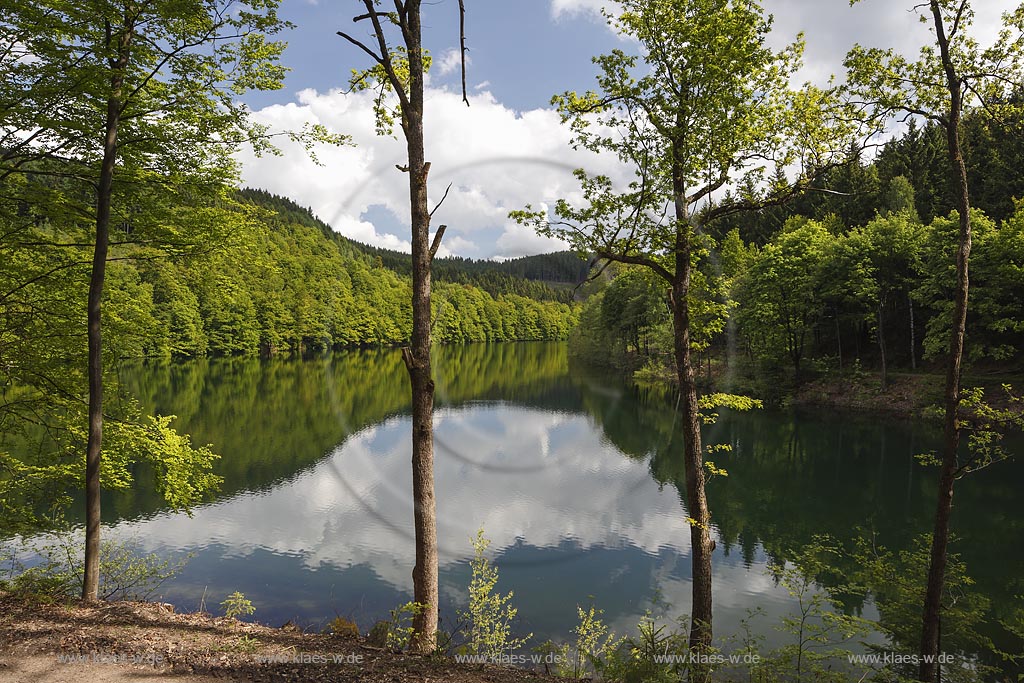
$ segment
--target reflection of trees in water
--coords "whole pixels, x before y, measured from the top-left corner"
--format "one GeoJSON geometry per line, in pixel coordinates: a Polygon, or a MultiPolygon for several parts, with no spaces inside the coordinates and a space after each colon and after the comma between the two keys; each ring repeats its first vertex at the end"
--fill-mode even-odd
{"type": "MultiPolygon", "coordinates": [[[[754,562],[759,543],[772,562],[784,562],[811,543],[816,535],[829,534],[850,550],[859,536],[872,535],[876,543],[897,552],[911,548],[919,536],[930,531],[934,500],[934,471],[916,464],[914,455],[938,446],[938,432],[932,424],[913,421],[888,421],[870,417],[846,417],[760,411],[744,414],[722,412],[718,423],[703,428],[706,443],[730,443],[734,451],[714,455],[716,465],[729,471],[727,477],[713,477],[708,485],[709,504],[723,553],[739,551],[748,567],[754,562]]],[[[992,600],[984,632],[999,646],[1021,648],[997,623],[1022,608],[1019,596],[1024,583],[1008,570],[1024,561],[1024,523],[1014,498],[1024,475],[1024,462],[1011,462],[985,473],[986,479],[957,492],[959,541],[953,549],[963,557],[969,575],[977,581],[976,590],[992,600]]],[[[610,393],[605,380],[580,381],[583,407],[599,422],[607,438],[630,458],[648,458],[651,475],[659,484],[675,486],[683,506],[685,483],[673,394],[656,388],[629,387],[610,393]]],[[[824,585],[835,585],[861,568],[847,555],[825,575],[815,577],[824,585]]],[[[847,610],[859,610],[864,606],[855,596],[848,596],[847,610]]]]}
{"type": "MultiPolygon", "coordinates": [[[[708,497],[722,552],[739,552],[748,565],[754,563],[759,544],[774,561],[785,561],[819,534],[829,534],[850,547],[860,528],[894,551],[909,548],[916,536],[930,529],[934,473],[917,465],[912,456],[935,446],[934,429],[928,424],[759,411],[736,415],[723,410],[718,423],[704,427],[707,443],[731,443],[734,452],[716,454],[714,461],[729,474],[709,481],[708,497]]],[[[353,433],[408,410],[408,379],[396,349],[347,352],[302,361],[234,359],[143,366],[124,372],[126,382],[147,409],[179,416],[179,429],[193,435],[195,443],[212,443],[223,456],[217,469],[225,478],[224,493],[266,488],[316,463],[353,433]]],[[[541,409],[587,413],[609,441],[630,459],[647,460],[652,477],[660,484],[677,488],[682,512],[684,478],[674,394],[661,388],[632,386],[569,365],[563,344],[521,343],[438,347],[436,373],[438,406],[455,406],[476,400],[501,400],[541,409]]],[[[957,495],[958,551],[992,605],[989,621],[993,623],[1021,607],[1011,570],[1024,559],[1024,525],[1015,496],[1024,475],[1024,463],[1010,462],[982,473],[957,495]]],[[[161,508],[163,499],[141,487],[112,498],[107,508],[127,517],[161,508]]],[[[999,627],[990,625],[991,636],[1000,644],[999,627]]],[[[836,567],[838,574],[855,567],[836,567]]]]}
{"type": "MultiPolygon", "coordinates": [[[[221,494],[265,488],[312,465],[358,431],[409,409],[408,379],[398,349],[371,349],[345,352],[302,360],[236,358],[138,366],[123,373],[126,385],[148,410],[178,416],[177,428],[192,435],[194,443],[211,443],[222,456],[215,469],[225,480],[221,494]]],[[[568,369],[565,345],[547,343],[518,343],[514,344],[476,344],[439,347],[436,373],[438,406],[455,405],[474,400],[507,400],[554,409],[577,410],[576,390],[564,380],[568,369]]],[[[128,494],[111,496],[112,509],[126,516],[161,509],[163,500],[141,487],[128,494]]]]}

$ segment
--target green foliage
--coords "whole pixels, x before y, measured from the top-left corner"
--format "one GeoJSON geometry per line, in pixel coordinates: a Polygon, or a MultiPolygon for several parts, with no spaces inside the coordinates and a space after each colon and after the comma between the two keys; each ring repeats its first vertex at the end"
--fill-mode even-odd
{"type": "MultiPolygon", "coordinates": [[[[166,501],[179,508],[193,504],[218,483],[210,473],[211,450],[197,449],[170,428],[170,418],[142,416],[133,404],[116,401],[116,362],[122,358],[206,351],[206,335],[198,326],[197,301],[173,275],[156,279],[170,289],[157,294],[138,264],[210,253],[233,243],[251,220],[226,189],[239,178],[235,152],[244,141],[269,152],[267,129],[252,122],[241,96],[250,91],[280,88],[285,71],[278,61],[285,44],[272,38],[289,25],[277,16],[278,0],[164,0],[142,3],[126,0],[92,3],[12,0],[0,12],[0,247],[4,263],[0,277],[0,362],[9,369],[0,408],[5,433],[20,442],[37,440],[34,455],[13,458],[5,452],[0,478],[0,513],[29,528],[46,522],[26,511],[83,480],[81,454],[85,444],[86,291],[93,274],[97,285],[106,284],[101,322],[106,341],[99,371],[105,374],[107,438],[100,477],[104,485],[128,487],[133,463],[148,459],[160,480],[166,501]],[[109,229],[110,267],[91,272],[93,244],[109,229]]],[[[244,319],[253,307],[242,292],[228,290],[225,327],[244,319]]],[[[343,141],[320,128],[290,136],[307,143],[343,141]]],[[[212,325],[212,340],[221,341],[220,325],[212,325]]]]}
{"type": "Polygon", "coordinates": [[[244,594],[238,591],[234,591],[220,604],[224,611],[224,616],[230,619],[235,619],[240,616],[251,616],[256,610],[252,602],[245,597],[244,594]]]}
{"type": "Polygon", "coordinates": [[[586,612],[582,607],[576,606],[579,621],[573,630],[576,640],[573,648],[565,647],[560,660],[559,675],[575,679],[583,678],[590,672],[600,673],[605,667],[608,660],[624,641],[615,637],[601,619],[602,611],[592,606],[586,612]]]}
{"type": "MultiPolygon", "coordinates": [[[[1024,27],[1024,8],[1005,13],[1002,27],[991,46],[983,48],[970,33],[975,13],[969,2],[940,0],[934,3],[915,6],[922,23],[933,23],[933,9],[947,30],[949,60],[958,75],[963,102],[955,102],[956,106],[966,108],[976,107],[978,115],[1000,117],[1015,111],[1014,88],[1023,83],[1024,47],[1016,37],[1024,27]]],[[[945,118],[955,105],[944,76],[945,70],[942,53],[935,44],[926,44],[920,50],[917,60],[913,61],[895,49],[866,48],[857,44],[844,59],[851,91],[874,107],[875,113],[885,118],[897,116],[901,112],[917,115],[944,126],[949,124],[945,118]]]]}
{"type": "Polygon", "coordinates": [[[631,347],[637,353],[649,353],[653,334],[657,328],[662,328],[670,324],[670,311],[667,304],[667,294],[665,283],[647,269],[637,268],[623,268],[604,290],[601,302],[599,323],[602,329],[609,331],[615,338],[625,343],[627,352],[631,347]]]}
{"type": "Polygon", "coordinates": [[[237,638],[231,648],[233,651],[245,653],[252,653],[258,650],[261,644],[259,640],[246,634],[237,638]]]}
{"type": "MultiPolygon", "coordinates": [[[[863,536],[857,539],[852,558],[858,568],[851,578],[870,592],[879,611],[879,619],[873,626],[889,637],[886,644],[871,648],[882,653],[915,651],[920,641],[921,611],[930,556],[931,537],[926,535],[917,538],[909,549],[896,553],[876,545],[872,539],[863,536]]],[[[959,663],[943,667],[943,678],[951,680],[981,680],[986,668],[974,660],[971,653],[992,650],[992,644],[981,627],[989,606],[987,599],[972,588],[975,582],[967,573],[966,566],[957,554],[951,553],[947,561],[942,599],[942,651],[955,656],[959,663]],[[969,662],[973,663],[971,667],[962,667],[969,662]]],[[[886,673],[892,678],[899,676],[913,677],[917,673],[916,667],[896,666],[886,673]]]]}
{"type": "MultiPolygon", "coordinates": [[[[924,235],[922,247],[923,275],[915,291],[915,296],[926,303],[933,314],[928,320],[923,345],[925,357],[939,357],[947,351],[954,306],[953,292],[956,281],[956,262],[955,257],[959,228],[958,214],[954,212],[947,217],[936,218],[924,235]]],[[[971,219],[973,239],[982,242],[995,227],[992,222],[979,211],[973,209],[971,219]]],[[[975,343],[971,334],[971,343],[964,348],[968,359],[977,358],[984,353],[983,348],[975,343]]],[[[969,334],[975,330],[972,308],[968,318],[969,334]]],[[[971,258],[972,271],[979,266],[980,257],[971,258]]],[[[980,287],[974,286],[974,292],[982,291],[980,287]]]]}
{"type": "MultiPolygon", "coordinates": [[[[770,206],[753,215],[726,211],[723,207],[764,204],[776,188],[787,187],[785,174],[777,169],[774,177],[729,176],[725,197],[703,217],[718,216],[702,226],[722,244],[719,252],[725,296],[704,295],[705,301],[735,301],[740,349],[768,375],[785,355],[795,368],[815,354],[842,367],[851,355],[864,362],[915,368],[921,351],[930,361],[946,351],[952,295],[956,222],[944,126],[950,102],[941,74],[938,49],[925,47],[916,62],[892,50],[856,48],[847,56],[848,94],[873,105],[878,126],[900,111],[911,114],[908,132],[891,140],[870,164],[852,146],[845,163],[824,171],[813,184],[829,191],[805,194],[784,206],[770,206]],[[824,237],[807,267],[780,275],[778,265],[806,258],[792,237],[809,219],[821,225],[824,237]]],[[[1009,12],[992,46],[983,49],[968,32],[973,15],[969,3],[939,2],[937,8],[949,27],[956,24],[950,58],[963,79],[964,116],[961,128],[970,194],[992,221],[976,214],[971,270],[972,290],[967,339],[970,361],[1020,364],[1024,342],[1018,296],[1022,258],[1017,202],[1024,189],[1015,161],[1021,157],[1024,120],[1024,45],[1014,37],[1024,23],[1024,11],[1009,12]]],[[[593,122],[623,123],[630,108],[618,101],[642,102],[643,84],[680,82],[659,59],[676,53],[660,34],[658,46],[650,48],[651,81],[632,74],[638,61],[619,52],[597,59],[603,71],[598,93],[569,93],[556,100],[584,144],[625,153],[629,145],[599,132],[593,122]]],[[[595,252],[625,246],[630,256],[671,254],[671,230],[661,230],[662,242],[646,242],[643,222],[625,225],[615,217],[636,203],[601,177],[582,181],[589,214],[567,207],[550,218],[528,210],[514,216],[543,230],[569,237],[577,225],[597,224],[604,238],[587,247],[595,252]]],[[[637,133],[649,155],[662,160],[674,157],[649,141],[669,137],[655,122],[637,133]]],[[[593,335],[592,349],[629,342],[629,334],[608,337],[610,329],[593,335]]],[[[632,191],[655,192],[657,173],[640,176],[632,191]]],[[[676,94],[666,92],[651,111],[660,113],[676,94]]],[[[724,352],[728,341],[717,334],[711,345],[724,352]]],[[[672,3],[658,3],[647,10],[652,17],[672,3]]],[[[928,3],[914,8],[928,21],[928,3]]],[[[630,28],[628,2],[626,18],[615,24],[630,28]]],[[[651,22],[649,26],[672,26],[668,20],[651,22]]],[[[647,121],[647,111],[637,111],[638,120],[647,121]]],[[[633,153],[631,162],[650,159],[633,153]]]]}
{"type": "Polygon", "coordinates": [[[740,282],[737,297],[739,304],[738,320],[745,336],[761,356],[770,359],[788,358],[798,378],[812,332],[821,320],[824,310],[823,292],[819,286],[820,277],[831,237],[820,222],[795,218],[790,220],[778,238],[758,251],[740,282]]]}
{"type": "Polygon", "coordinates": [[[881,202],[883,215],[904,213],[914,223],[920,223],[916,206],[915,196],[916,192],[914,186],[906,176],[900,175],[891,178],[886,192],[881,202]]]}
{"type": "Polygon", "coordinates": [[[852,131],[834,89],[790,88],[790,81],[801,66],[803,38],[776,52],[766,41],[772,23],[756,2],[708,0],[620,0],[606,12],[607,22],[638,50],[636,56],[619,49],[594,58],[598,71],[596,91],[569,91],[552,98],[565,123],[572,129],[574,146],[618,157],[634,174],[628,183],[617,185],[609,177],[576,170],[582,201],[557,200],[552,212],[528,206],[509,215],[543,235],[561,238],[582,253],[594,253],[598,258],[646,267],[673,292],[672,309],[677,312],[669,334],[656,334],[666,312],[655,307],[656,289],[631,276],[605,293],[602,314],[585,310],[586,318],[603,325],[602,333],[576,346],[585,352],[600,351],[603,340],[616,341],[639,351],[652,338],[670,341],[686,339],[692,348],[702,352],[725,327],[725,317],[731,305],[728,288],[738,265],[746,260],[737,232],[729,243],[729,259],[719,268],[709,256],[715,243],[708,231],[720,220],[786,201],[806,189],[811,176],[787,177],[786,168],[797,164],[808,174],[833,162],[852,131]],[[742,190],[763,185],[768,191],[758,198],[742,190]],[[736,191],[717,203],[710,199],[723,189],[736,191]],[[766,158],[775,162],[774,169],[765,169],[766,158]]]}
{"type": "MultiPolygon", "coordinates": [[[[699,406],[702,411],[706,411],[721,407],[737,411],[746,411],[763,408],[763,403],[759,400],[744,396],[721,393],[703,394],[698,401],[699,406]]],[[[713,413],[705,413],[705,423],[713,423],[718,416],[713,413]]]]}
{"type": "MultiPolygon", "coordinates": [[[[184,278],[196,295],[209,351],[218,355],[293,352],[365,345],[391,345],[407,342],[411,333],[411,280],[374,264],[345,238],[326,236],[316,221],[285,200],[247,191],[259,216],[247,242],[212,259],[189,264],[184,278]]],[[[435,319],[433,337],[439,343],[565,339],[576,321],[576,311],[566,303],[534,300],[508,291],[492,295],[473,285],[438,282],[434,288],[435,319]]]]}
{"type": "MultiPolygon", "coordinates": [[[[4,541],[3,545],[10,559],[4,563],[7,579],[5,583],[14,592],[46,600],[68,600],[82,593],[82,541],[78,536],[65,532],[53,532],[30,539],[4,541]]],[[[99,597],[103,600],[126,600],[145,601],[151,599],[165,582],[179,574],[188,560],[174,562],[143,551],[138,543],[130,540],[106,539],[101,544],[99,597]]]]}
{"type": "MultiPolygon", "coordinates": [[[[1003,406],[996,406],[986,398],[984,389],[980,387],[966,387],[962,389],[958,413],[958,424],[961,434],[967,435],[967,455],[959,455],[954,475],[958,478],[1008,459],[1013,456],[1002,444],[1007,433],[1020,433],[1024,428],[1024,399],[1014,393],[1012,386],[1005,383],[1002,387],[1003,406]]],[[[917,461],[926,466],[936,466],[942,463],[933,451],[916,455],[917,461]]],[[[941,406],[932,406],[925,412],[925,416],[940,421],[944,413],[941,406]]]]}
{"type": "Polygon", "coordinates": [[[467,611],[461,614],[461,618],[468,624],[467,643],[461,648],[466,654],[483,655],[494,661],[522,647],[533,634],[518,638],[511,637],[511,625],[517,614],[517,609],[511,605],[513,592],[503,595],[495,592],[498,579],[498,571],[485,554],[491,542],[484,537],[484,532],[481,528],[473,540],[474,556],[471,563],[472,576],[469,587],[469,606],[467,611]]]}
{"type": "Polygon", "coordinates": [[[999,620],[1000,625],[1017,639],[1017,648],[1013,651],[1004,651],[998,648],[994,651],[1005,661],[1012,664],[1018,664],[1024,661],[1024,595],[1015,595],[1015,606],[1008,608],[1008,614],[999,620]]]}
{"type": "MultiPolygon", "coordinates": [[[[13,427],[4,437],[11,452],[0,451],[0,517],[27,530],[52,527],[54,518],[71,502],[66,495],[84,477],[84,462],[80,456],[81,445],[85,443],[84,407],[66,396],[57,395],[52,400],[44,388],[30,385],[3,396],[14,403],[0,402],[0,413],[13,427]],[[36,401],[43,406],[42,412],[34,409],[27,416],[21,412],[36,401]],[[39,424],[40,415],[50,424],[39,424]]],[[[149,467],[140,470],[152,478],[165,503],[176,509],[188,510],[218,489],[222,480],[211,471],[218,456],[208,447],[194,448],[188,438],[171,427],[174,416],[143,416],[137,402],[124,396],[109,403],[108,414],[116,418],[108,421],[101,481],[106,489],[129,489],[136,478],[136,465],[144,463],[149,467]]],[[[38,368],[26,367],[18,370],[39,372],[38,368]]],[[[57,375],[57,383],[68,379],[57,375]]],[[[115,377],[110,386],[118,387],[115,377]]]]}
{"type": "MultiPolygon", "coordinates": [[[[573,251],[561,251],[496,261],[455,256],[437,257],[432,263],[432,278],[434,282],[468,284],[483,290],[494,297],[504,294],[515,294],[542,301],[557,301],[569,304],[573,299],[573,287],[583,282],[588,277],[589,263],[573,251]]],[[[293,221],[319,228],[329,239],[344,244],[354,256],[360,256],[376,267],[384,267],[403,276],[412,276],[411,254],[351,241],[341,236],[306,210],[300,209],[291,202],[263,191],[247,189],[242,193],[255,198],[262,206],[272,202],[276,211],[293,221]]]]}
{"type": "Polygon", "coordinates": [[[343,636],[356,638],[360,636],[359,630],[356,624],[352,621],[340,616],[338,616],[330,622],[329,627],[332,633],[343,636]]]}
{"type": "MultiPolygon", "coordinates": [[[[660,623],[647,613],[638,623],[636,635],[624,638],[615,649],[606,652],[600,668],[603,679],[627,683],[668,683],[684,680],[689,670],[689,636],[685,618],[680,618],[673,624],[660,623]]],[[[715,652],[709,651],[705,655],[712,656],[715,652]]]]}
{"type": "Polygon", "coordinates": [[[976,238],[973,249],[971,278],[976,285],[972,291],[972,310],[974,317],[971,333],[978,338],[977,348],[972,348],[972,353],[1003,361],[1013,358],[1024,343],[1024,313],[1016,289],[1024,279],[1024,204],[1017,203],[1013,214],[993,231],[983,231],[976,238]]]}
{"type": "MultiPolygon", "coordinates": [[[[723,243],[721,288],[725,290],[730,328],[710,327],[705,333],[710,352],[722,354],[733,348],[754,361],[761,375],[772,376],[782,363],[814,369],[816,357],[830,369],[838,358],[845,372],[878,364],[883,349],[890,367],[914,368],[918,359],[934,360],[947,351],[955,278],[956,213],[921,225],[909,209],[880,211],[867,223],[833,235],[823,222],[797,216],[791,217],[782,231],[761,248],[745,245],[733,230],[723,243]]],[[[971,268],[972,304],[967,323],[967,357],[979,366],[995,364],[1012,367],[1024,360],[1024,306],[1016,293],[1024,271],[1024,208],[997,225],[978,211],[974,212],[971,268]]],[[[660,327],[637,327],[636,321],[650,320],[662,310],[656,296],[624,296],[633,283],[615,284],[631,270],[613,271],[614,279],[580,308],[580,325],[570,336],[572,354],[595,364],[647,367],[641,375],[657,381],[670,373],[672,358],[660,327]],[[610,290],[618,297],[609,315],[603,315],[610,290]],[[641,354],[637,357],[637,328],[642,331],[641,354]]]]}
{"type": "Polygon", "coordinates": [[[610,330],[604,328],[601,312],[604,294],[601,290],[589,298],[579,309],[578,323],[569,335],[568,346],[573,356],[582,359],[588,363],[599,366],[611,366],[625,359],[620,350],[625,348],[624,340],[615,339],[610,330]]]}
{"type": "MultiPolygon", "coordinates": [[[[58,394],[53,398],[41,387],[29,387],[2,395],[6,402],[0,402],[0,419],[6,419],[13,428],[0,439],[10,450],[0,450],[0,518],[13,529],[25,532],[53,528],[71,501],[66,493],[75,489],[84,476],[84,461],[80,456],[85,439],[84,405],[58,394]],[[37,400],[42,409],[31,408],[37,400]],[[47,421],[43,425],[38,422],[40,415],[47,421]]],[[[150,477],[165,506],[187,511],[204,500],[221,486],[222,478],[211,471],[218,456],[208,447],[194,448],[189,437],[179,433],[171,426],[174,416],[144,416],[135,400],[121,396],[108,404],[108,414],[117,419],[108,420],[105,432],[105,455],[101,472],[102,486],[107,489],[124,490],[132,488],[138,476],[150,477]]],[[[118,388],[117,377],[111,377],[110,386],[118,388]]],[[[68,379],[57,375],[58,382],[68,379]]]]}
{"type": "MultiPolygon", "coordinates": [[[[210,229],[230,235],[213,252],[184,254],[173,260],[149,258],[149,253],[134,246],[114,247],[126,259],[112,263],[108,280],[108,300],[104,308],[109,363],[141,357],[182,357],[311,351],[350,346],[399,344],[408,340],[411,328],[410,279],[375,266],[344,238],[328,238],[313,218],[285,200],[256,192],[238,194],[243,203],[229,201],[209,220],[223,223],[210,229]]],[[[0,306],[28,335],[5,333],[12,338],[3,355],[26,370],[14,373],[13,382],[26,382],[29,363],[68,366],[82,358],[84,339],[73,334],[74,325],[84,324],[84,294],[87,276],[68,251],[24,246],[21,239],[0,245],[11,257],[0,269],[0,284],[15,293],[0,306]],[[41,349],[28,342],[32,338],[51,340],[41,349]],[[37,310],[53,311],[49,318],[28,313],[37,310]]],[[[577,319],[576,310],[565,302],[535,300],[516,294],[516,285],[493,296],[472,285],[442,283],[435,287],[436,305],[442,313],[433,334],[440,343],[565,339],[577,319]]],[[[31,239],[52,240],[60,231],[55,224],[34,229],[31,239]]],[[[53,371],[50,378],[65,379],[53,371]]]]}
{"type": "Polygon", "coordinates": [[[391,650],[400,652],[406,650],[409,646],[414,630],[412,625],[414,617],[424,611],[424,605],[410,601],[391,610],[386,636],[386,647],[391,650]]]}
{"type": "MultiPolygon", "coordinates": [[[[379,63],[365,70],[352,70],[349,84],[354,93],[369,90],[378,93],[374,106],[377,133],[381,135],[392,136],[395,122],[402,122],[402,113],[400,101],[389,101],[389,95],[398,94],[398,100],[408,96],[411,84],[410,75],[410,54],[404,45],[399,45],[393,49],[387,57],[392,65],[395,81],[390,77],[384,65],[379,63]]],[[[421,56],[424,74],[428,73],[433,60],[428,51],[423,49],[421,56]]],[[[397,13],[387,13],[385,21],[398,27],[400,23],[397,13]]]]}
{"type": "Polygon", "coordinates": [[[785,588],[796,603],[796,615],[783,616],[779,629],[793,636],[793,641],[774,652],[771,658],[771,666],[781,673],[791,672],[797,681],[809,680],[820,681],[826,680],[845,681],[848,675],[841,665],[850,663],[849,657],[853,652],[843,646],[855,644],[854,639],[867,636],[870,631],[869,623],[858,617],[835,611],[833,604],[850,587],[833,583],[826,591],[818,584],[819,578],[833,572],[843,552],[834,541],[826,537],[817,537],[799,551],[790,563],[772,565],[770,569],[776,581],[785,588]]]}
{"type": "MultiPolygon", "coordinates": [[[[573,355],[593,364],[634,368],[641,367],[634,374],[635,379],[658,381],[669,373],[665,370],[674,363],[674,334],[666,283],[648,268],[615,264],[605,269],[606,277],[579,310],[577,328],[569,335],[573,355]]],[[[691,318],[691,349],[698,351],[707,349],[712,340],[724,330],[728,304],[719,300],[721,279],[694,272],[689,306],[691,318]]]]}
{"type": "Polygon", "coordinates": [[[962,476],[971,472],[979,470],[1011,457],[1011,453],[1006,450],[1001,443],[1007,432],[1024,430],[1024,399],[1014,393],[1010,385],[1004,384],[1002,388],[1007,400],[1007,407],[995,407],[985,399],[984,390],[980,388],[969,388],[961,390],[961,429],[967,433],[969,457],[959,468],[958,475],[962,476]]]}

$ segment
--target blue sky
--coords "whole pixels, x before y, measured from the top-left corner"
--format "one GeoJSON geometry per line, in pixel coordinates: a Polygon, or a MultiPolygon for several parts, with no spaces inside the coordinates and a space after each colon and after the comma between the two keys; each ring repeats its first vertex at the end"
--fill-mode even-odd
{"type": "MultiPolygon", "coordinates": [[[[435,202],[452,182],[452,192],[433,220],[449,226],[442,252],[480,258],[504,258],[559,249],[566,245],[536,235],[506,218],[510,209],[549,205],[559,198],[578,199],[578,188],[570,173],[577,166],[625,181],[629,173],[613,159],[571,150],[568,132],[548,104],[555,93],[592,88],[596,71],[590,58],[617,47],[630,51],[632,45],[613,34],[596,10],[609,0],[467,0],[468,81],[472,107],[462,104],[457,64],[458,0],[437,0],[423,4],[424,43],[436,60],[428,81],[426,113],[427,157],[432,163],[431,196],[435,202]]],[[[297,130],[310,121],[351,136],[356,146],[318,149],[319,167],[297,145],[281,144],[282,155],[256,158],[246,151],[240,155],[244,183],[290,197],[309,208],[343,234],[367,243],[408,251],[409,220],[406,177],[393,167],[404,159],[404,141],[375,135],[371,95],[345,92],[351,69],[368,67],[370,58],[335,34],[340,29],[368,39],[370,26],[350,22],[363,6],[358,0],[283,0],[281,14],[297,26],[282,37],[289,43],[283,61],[291,69],[283,90],[247,96],[255,119],[277,130],[297,130]]],[[[805,79],[820,83],[841,70],[842,57],[855,42],[914,53],[930,36],[910,10],[914,0],[864,0],[851,9],[848,0],[764,0],[765,9],[776,17],[771,41],[777,48],[792,41],[799,31],[806,32],[805,79]]],[[[1015,0],[985,0],[977,5],[976,33],[984,42],[994,35],[1000,13],[1012,8],[1015,0]]]]}
{"type": "MultiPolygon", "coordinates": [[[[562,13],[558,19],[553,18],[550,0],[467,0],[467,35],[472,63],[469,75],[470,87],[489,81],[489,90],[503,103],[521,110],[546,106],[555,92],[561,92],[573,82],[589,84],[595,72],[590,57],[609,50],[620,43],[593,12],[562,13]]],[[[357,26],[350,21],[363,5],[355,0],[284,0],[281,15],[297,26],[285,36],[289,46],[283,61],[291,70],[283,92],[263,93],[247,99],[254,106],[278,102],[305,87],[325,91],[337,87],[347,80],[351,68],[365,66],[367,57],[334,33],[343,30],[361,38],[371,38],[367,21],[357,26]]],[[[424,6],[424,41],[437,61],[458,46],[458,6],[456,0],[441,0],[424,6]]],[[[435,80],[455,87],[459,80],[457,70],[435,80]]]]}

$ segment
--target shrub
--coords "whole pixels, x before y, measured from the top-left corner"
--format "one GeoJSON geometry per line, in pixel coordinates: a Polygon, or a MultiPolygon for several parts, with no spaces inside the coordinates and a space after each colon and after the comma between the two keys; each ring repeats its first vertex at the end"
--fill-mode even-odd
{"type": "Polygon", "coordinates": [[[227,618],[236,618],[241,615],[248,616],[252,615],[256,609],[250,600],[246,599],[244,594],[238,591],[234,591],[220,604],[224,609],[224,613],[227,618]]]}
{"type": "Polygon", "coordinates": [[[513,591],[503,595],[494,591],[498,580],[498,570],[484,555],[491,542],[485,536],[481,528],[473,541],[474,557],[471,561],[472,578],[469,587],[469,609],[460,615],[469,625],[468,642],[461,648],[465,654],[483,655],[496,660],[503,654],[521,648],[533,634],[520,638],[511,638],[511,623],[517,615],[517,609],[511,605],[513,591]]]}

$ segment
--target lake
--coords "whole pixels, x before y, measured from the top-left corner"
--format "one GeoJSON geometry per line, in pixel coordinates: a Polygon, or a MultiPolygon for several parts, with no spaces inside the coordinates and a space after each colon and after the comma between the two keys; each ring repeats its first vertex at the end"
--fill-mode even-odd
{"type": "MultiPolygon", "coordinates": [[[[188,515],[167,511],[141,472],[139,485],[130,492],[105,495],[104,518],[118,536],[136,540],[145,550],[169,557],[192,556],[182,573],[162,588],[163,597],[184,610],[216,607],[230,591],[242,591],[257,608],[254,618],[275,626],[289,620],[319,628],[340,614],[365,631],[392,608],[410,600],[413,556],[408,381],[398,350],[363,350],[308,360],[225,359],[139,366],[126,372],[126,383],[147,409],[178,416],[177,428],[223,455],[216,469],[226,480],[219,496],[188,515]]],[[[482,527],[501,575],[499,590],[515,592],[517,634],[534,633],[533,643],[568,636],[576,621],[576,606],[597,605],[614,631],[630,634],[646,611],[686,614],[690,598],[690,553],[678,427],[671,396],[571,364],[564,344],[520,343],[437,348],[436,475],[442,617],[447,623],[467,599],[471,537],[482,527]]],[[[791,638],[775,628],[782,616],[796,612],[795,602],[766,570],[771,558],[786,558],[821,533],[846,541],[867,533],[892,550],[904,550],[931,527],[936,473],[912,457],[937,446],[938,427],[922,422],[814,413],[759,411],[745,414],[724,413],[704,430],[707,443],[731,443],[733,450],[713,458],[729,475],[711,478],[708,491],[717,547],[714,558],[715,635],[734,634],[753,607],[765,611],[757,627],[772,646],[791,638]]],[[[1018,495],[1024,480],[1024,462],[996,466],[962,481],[955,497],[955,547],[990,605],[985,633],[1005,649],[1019,644],[996,623],[1023,605],[1024,522],[1018,495]]],[[[867,602],[863,614],[873,618],[876,607],[867,602]]]]}

